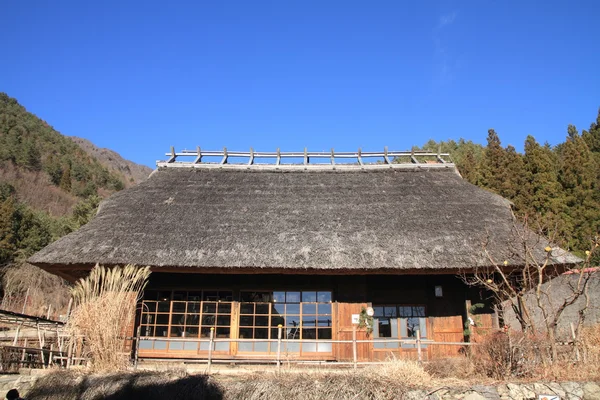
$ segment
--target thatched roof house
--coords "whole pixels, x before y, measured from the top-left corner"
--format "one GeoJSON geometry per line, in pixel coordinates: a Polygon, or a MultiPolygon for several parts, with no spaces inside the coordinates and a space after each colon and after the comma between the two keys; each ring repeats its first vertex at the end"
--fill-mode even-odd
{"type": "MultiPolygon", "coordinates": [[[[374,305],[377,317],[387,323],[377,326],[381,337],[405,337],[409,334],[401,318],[458,317],[454,335],[462,338],[462,318],[467,291],[454,276],[459,271],[490,264],[490,258],[518,263],[518,258],[510,252],[515,248],[514,220],[509,201],[472,185],[461,178],[452,163],[437,154],[435,164],[417,162],[421,154],[407,153],[412,163],[367,165],[359,158],[359,165],[339,164],[296,165],[260,165],[205,164],[199,161],[203,154],[199,152],[195,162],[178,164],[174,151],[170,161],[157,164],[159,168],[143,183],[114,195],[102,204],[96,217],[80,230],[62,238],[31,257],[30,262],[49,271],[72,279],[83,274],[97,263],[108,265],[127,264],[150,265],[154,271],[152,284],[157,290],[170,289],[172,302],[186,289],[181,301],[196,301],[190,293],[217,289],[229,293],[221,301],[248,302],[244,292],[261,293],[260,301],[276,302],[283,292],[324,290],[323,301],[353,304],[351,311],[363,305],[374,305]],[[458,294],[454,306],[435,302],[444,294],[433,286],[458,294]],[[401,317],[404,303],[413,305],[415,315],[401,317]],[[397,319],[379,314],[389,312],[377,305],[384,304],[397,319]]],[[[233,321],[227,332],[228,337],[248,337],[241,321],[233,321]]],[[[337,320],[344,320],[337,332],[323,335],[339,339],[347,318],[338,310],[337,320]]],[[[553,263],[567,263],[575,261],[567,254],[554,254],[553,263]]],[[[209,301],[217,298],[202,294],[197,299],[209,301]]],[[[342,358],[330,344],[328,348],[335,358],[342,358]]],[[[534,250],[543,255],[544,242],[534,250]]],[[[290,295],[288,303],[296,304],[295,296],[290,295]]],[[[306,298],[318,303],[317,294],[306,298]]],[[[384,161],[395,155],[385,153],[384,161]]],[[[186,336],[197,334],[193,328],[186,336]]]]}

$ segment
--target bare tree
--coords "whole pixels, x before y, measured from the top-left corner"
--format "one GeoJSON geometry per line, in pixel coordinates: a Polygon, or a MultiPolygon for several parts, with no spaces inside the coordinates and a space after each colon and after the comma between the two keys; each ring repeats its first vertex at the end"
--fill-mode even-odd
{"type": "Polygon", "coordinates": [[[600,240],[596,237],[591,242],[591,250],[586,251],[586,257],[580,263],[575,265],[559,261],[568,255],[564,250],[552,246],[551,241],[538,234],[531,231],[525,218],[523,225],[515,222],[513,226],[514,239],[508,247],[505,260],[497,260],[488,250],[488,243],[483,244],[483,252],[489,262],[488,266],[476,268],[474,272],[461,275],[466,284],[483,288],[489,292],[501,310],[512,310],[524,334],[537,335],[542,334],[547,340],[552,360],[557,360],[557,342],[559,322],[566,309],[581,298],[584,302],[578,312],[578,318],[572,322],[576,325],[574,342],[585,319],[589,303],[588,285],[596,269],[590,267],[590,262],[599,245],[600,240]],[[553,279],[564,274],[568,274],[567,279],[553,279]],[[554,289],[559,285],[558,296],[554,289]]]}

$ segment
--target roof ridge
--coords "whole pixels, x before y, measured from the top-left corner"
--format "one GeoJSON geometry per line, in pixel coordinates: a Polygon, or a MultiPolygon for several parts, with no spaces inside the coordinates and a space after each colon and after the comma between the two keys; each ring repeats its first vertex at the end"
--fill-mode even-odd
{"type": "Polygon", "coordinates": [[[157,167],[229,168],[276,169],[370,169],[393,168],[455,168],[449,153],[436,152],[415,150],[407,151],[389,151],[387,145],[382,152],[363,152],[360,148],[355,152],[337,152],[332,148],[330,152],[319,151],[321,152],[308,151],[306,147],[302,152],[282,152],[279,148],[274,152],[257,152],[252,148],[248,151],[230,151],[225,147],[219,151],[210,151],[202,150],[199,146],[194,150],[183,150],[177,153],[172,146],[169,152],[164,154],[170,159],[156,162],[157,167]],[[254,163],[258,159],[273,159],[274,163],[260,164],[254,163]],[[329,163],[311,163],[311,159],[329,159],[329,163]],[[236,163],[230,163],[230,158],[242,158],[246,162],[236,163]],[[205,157],[215,157],[220,160],[214,162],[206,162],[205,157]],[[341,162],[336,164],[336,160],[349,160],[355,159],[356,163],[341,162]],[[282,163],[283,159],[295,159],[297,163],[282,163]],[[364,159],[376,159],[376,162],[367,163],[364,159]],[[187,157],[187,161],[179,161],[179,157],[187,157]]]}

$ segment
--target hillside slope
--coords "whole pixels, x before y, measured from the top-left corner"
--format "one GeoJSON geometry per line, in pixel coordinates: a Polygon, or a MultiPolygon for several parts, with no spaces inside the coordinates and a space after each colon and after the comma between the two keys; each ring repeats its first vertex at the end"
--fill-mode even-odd
{"type": "Polygon", "coordinates": [[[68,137],[80,146],[80,147],[90,155],[95,158],[104,166],[111,171],[121,175],[124,177],[124,182],[126,187],[129,187],[141,182],[147,178],[152,171],[152,169],[144,165],[137,164],[129,160],[124,159],[121,155],[114,151],[106,148],[99,148],[90,141],[86,139],[74,136],[70,136],[68,137]]]}

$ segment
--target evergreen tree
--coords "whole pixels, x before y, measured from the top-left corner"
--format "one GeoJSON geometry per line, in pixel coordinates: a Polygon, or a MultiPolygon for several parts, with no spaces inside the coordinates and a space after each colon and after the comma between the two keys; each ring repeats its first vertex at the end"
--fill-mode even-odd
{"type": "Polygon", "coordinates": [[[597,175],[598,167],[594,158],[585,141],[578,133],[574,126],[569,125],[567,141],[560,148],[560,168],[559,178],[566,195],[564,219],[571,228],[569,245],[573,249],[582,251],[589,247],[590,240],[593,236],[597,235],[600,227],[600,200],[598,192],[600,189],[597,185],[597,175]]]}
{"type": "Polygon", "coordinates": [[[493,129],[488,130],[487,145],[484,151],[482,159],[479,165],[480,174],[479,175],[478,185],[491,190],[497,193],[500,193],[505,179],[505,172],[506,158],[505,151],[502,147],[499,137],[493,129]]]}

